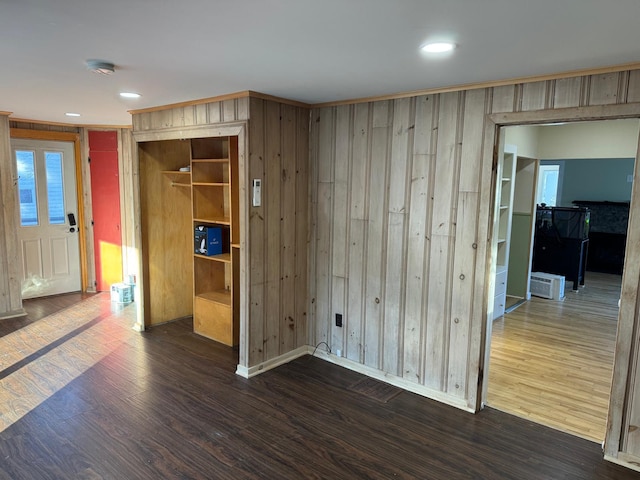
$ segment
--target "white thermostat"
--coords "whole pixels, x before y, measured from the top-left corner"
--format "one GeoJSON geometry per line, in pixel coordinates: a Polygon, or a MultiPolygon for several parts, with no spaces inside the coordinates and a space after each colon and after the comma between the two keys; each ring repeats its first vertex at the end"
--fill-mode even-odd
{"type": "Polygon", "coordinates": [[[252,204],[255,208],[261,206],[261,180],[259,179],[253,179],[253,191],[252,204]]]}

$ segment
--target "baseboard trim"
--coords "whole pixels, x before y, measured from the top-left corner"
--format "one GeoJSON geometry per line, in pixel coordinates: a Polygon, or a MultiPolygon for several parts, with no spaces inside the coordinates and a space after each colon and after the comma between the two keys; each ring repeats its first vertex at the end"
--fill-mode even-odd
{"type": "Polygon", "coordinates": [[[247,367],[240,365],[237,366],[236,374],[245,378],[250,378],[275,368],[283,364],[287,363],[300,357],[309,354],[311,346],[303,346],[294,350],[251,367],[247,367]]]}
{"type": "Polygon", "coordinates": [[[237,365],[236,375],[246,378],[250,378],[275,368],[305,355],[312,355],[318,358],[381,381],[419,395],[454,407],[467,412],[475,413],[475,409],[469,407],[464,399],[459,399],[427,387],[410,382],[405,379],[353,361],[319,349],[315,349],[311,346],[302,346],[290,352],[254,366],[248,367],[237,365]]]}
{"type": "Polygon", "coordinates": [[[2,313],[0,313],[0,320],[15,318],[28,315],[27,314],[23,307],[21,309],[13,311],[2,313]]]}
{"type": "MultiPolygon", "coordinates": [[[[338,365],[348,369],[376,379],[419,395],[457,408],[475,414],[475,410],[469,407],[464,399],[456,398],[446,394],[421,385],[410,382],[405,379],[356,362],[321,350],[317,350],[313,356],[338,365]]],[[[312,347],[309,347],[309,354],[313,352],[312,347]]]]}
{"type": "Polygon", "coordinates": [[[635,471],[640,472],[640,458],[636,457],[620,452],[618,458],[610,455],[604,455],[604,459],[610,462],[617,464],[635,471]]]}

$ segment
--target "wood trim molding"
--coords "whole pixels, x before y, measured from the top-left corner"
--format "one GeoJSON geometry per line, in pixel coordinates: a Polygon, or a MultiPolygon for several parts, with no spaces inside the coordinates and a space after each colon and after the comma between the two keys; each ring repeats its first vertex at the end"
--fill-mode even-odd
{"type": "Polygon", "coordinates": [[[64,132],[48,131],[14,128],[10,128],[10,137],[13,138],[59,141],[75,142],[80,140],[80,134],[73,132],[64,132]]]}
{"type": "Polygon", "coordinates": [[[546,123],[565,122],[592,121],[613,119],[640,118],[640,103],[628,103],[624,104],[601,105],[565,108],[550,110],[550,109],[521,112],[513,112],[489,114],[488,118],[497,125],[521,125],[546,123]]]}
{"type": "Polygon", "coordinates": [[[253,91],[249,91],[249,97],[254,98],[266,100],[301,108],[305,108],[310,109],[314,105],[306,103],[285,98],[266,94],[261,93],[253,91]]]}
{"type": "Polygon", "coordinates": [[[236,136],[246,127],[247,121],[235,122],[216,124],[208,124],[197,126],[184,126],[137,132],[133,132],[133,137],[136,143],[143,142],[182,139],[187,139],[203,137],[213,137],[236,136]]]}
{"type": "MultiPolygon", "coordinates": [[[[19,118],[10,118],[10,121],[14,122],[29,123],[45,125],[79,128],[102,129],[132,129],[132,124],[124,125],[115,125],[93,124],[79,124],[59,122],[55,122],[39,120],[19,118]]],[[[11,112],[0,112],[0,114],[6,113],[11,115],[11,112]]]]}
{"type": "Polygon", "coordinates": [[[302,346],[292,351],[251,367],[247,367],[239,364],[237,367],[236,374],[245,378],[250,378],[275,368],[286,363],[288,363],[302,356],[310,354],[313,349],[309,346],[302,346]]]}
{"type": "Polygon", "coordinates": [[[85,230],[82,176],[82,166],[80,134],[71,132],[64,132],[33,130],[28,129],[10,128],[10,138],[30,139],[37,140],[54,141],[73,142],[74,146],[76,181],[77,205],[77,218],[79,235],[81,284],[82,291],[87,291],[88,284],[87,255],[87,245],[86,238],[84,234],[85,230]]]}
{"type": "Polygon", "coordinates": [[[159,106],[130,110],[128,112],[133,115],[160,111],[165,110],[209,103],[248,97],[250,96],[250,91],[242,91],[234,93],[211,97],[181,102],[159,106]]]}
{"type": "Polygon", "coordinates": [[[312,108],[318,108],[365,103],[377,101],[392,100],[410,97],[477,89],[503,86],[567,78],[612,73],[629,70],[635,70],[640,69],[640,62],[630,63],[604,67],[569,71],[531,76],[517,77],[506,79],[472,83],[403,92],[390,94],[337,101],[313,104],[312,108]]]}
{"type": "Polygon", "coordinates": [[[6,116],[10,116],[12,113],[13,112],[4,111],[0,111],[0,115],[6,116]]]}
{"type": "Polygon", "coordinates": [[[13,311],[2,313],[0,313],[0,320],[6,320],[8,319],[22,317],[28,315],[24,308],[21,308],[21,309],[13,311]]]}
{"type": "Polygon", "coordinates": [[[608,461],[636,471],[640,473],[640,459],[624,453],[625,452],[620,452],[618,457],[611,455],[605,454],[604,459],[608,461]]]}
{"type": "Polygon", "coordinates": [[[401,377],[389,374],[375,368],[370,367],[337,355],[307,346],[308,354],[329,362],[339,365],[348,369],[375,379],[431,399],[457,408],[470,413],[475,413],[475,410],[469,407],[464,399],[457,398],[442,392],[431,389],[422,385],[410,382],[401,377]]]}
{"type": "Polygon", "coordinates": [[[312,105],[284,98],[248,90],[239,92],[200,99],[181,102],[159,106],[127,111],[133,115],[147,113],[198,105],[250,97],[278,102],[284,104],[305,108],[312,108],[312,105]]]}

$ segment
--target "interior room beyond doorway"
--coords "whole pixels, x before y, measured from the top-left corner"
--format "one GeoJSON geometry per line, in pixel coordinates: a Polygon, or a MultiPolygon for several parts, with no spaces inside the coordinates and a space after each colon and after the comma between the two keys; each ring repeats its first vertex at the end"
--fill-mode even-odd
{"type": "MultiPolygon", "coordinates": [[[[572,291],[573,282],[565,282],[565,298],[561,300],[532,297],[529,281],[532,267],[535,221],[535,209],[529,212],[519,212],[514,209],[513,215],[530,215],[526,220],[528,231],[510,232],[511,252],[508,269],[506,306],[517,303],[522,306],[493,320],[486,405],[598,442],[604,441],[615,348],[624,246],[621,251],[620,269],[611,267],[614,260],[597,261],[604,255],[613,258],[598,240],[600,236],[620,236],[617,232],[608,232],[609,224],[624,223],[625,237],[638,137],[639,123],[637,119],[573,123],[557,125],[514,126],[503,128],[506,144],[517,146],[517,156],[536,160],[536,165],[558,165],[558,188],[554,206],[575,207],[575,202],[601,204],[608,211],[612,205],[626,211],[626,220],[623,214],[603,214],[598,210],[592,219],[589,241],[594,238],[594,248],[589,251],[584,283],[576,292],[572,291]],[[524,283],[527,289],[515,296],[509,283],[524,283]],[[514,251],[519,256],[520,266],[514,266],[514,251]],[[517,244],[523,239],[531,239],[528,245],[517,244]],[[616,221],[602,220],[606,217],[619,217],[616,221]]],[[[527,193],[536,201],[535,183],[527,193]]]]}

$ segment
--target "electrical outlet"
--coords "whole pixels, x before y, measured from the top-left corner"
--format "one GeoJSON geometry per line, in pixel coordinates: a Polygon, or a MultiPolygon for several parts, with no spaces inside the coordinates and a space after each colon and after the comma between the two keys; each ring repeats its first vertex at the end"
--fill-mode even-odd
{"type": "Polygon", "coordinates": [[[343,318],[342,314],[336,313],[335,316],[335,323],[336,327],[342,327],[343,325],[343,318]]]}

